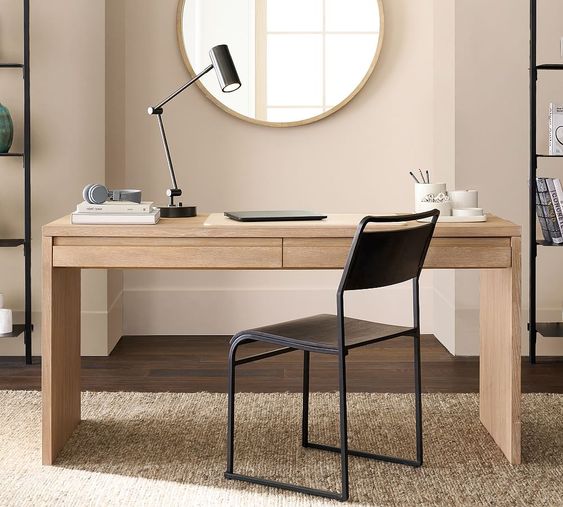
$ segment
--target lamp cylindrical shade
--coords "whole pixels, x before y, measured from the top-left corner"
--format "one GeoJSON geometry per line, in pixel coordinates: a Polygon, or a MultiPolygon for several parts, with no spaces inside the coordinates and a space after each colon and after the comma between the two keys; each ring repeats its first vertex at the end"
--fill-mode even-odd
{"type": "Polygon", "coordinates": [[[241,84],[236,68],[227,45],[219,45],[212,48],[209,53],[214,68],[222,91],[226,93],[232,92],[240,88],[241,84]]]}

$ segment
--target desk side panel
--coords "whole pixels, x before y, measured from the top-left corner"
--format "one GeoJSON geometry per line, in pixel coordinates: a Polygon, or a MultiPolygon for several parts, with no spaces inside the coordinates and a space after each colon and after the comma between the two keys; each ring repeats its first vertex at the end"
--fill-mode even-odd
{"type": "Polygon", "coordinates": [[[512,464],[519,464],[521,460],[521,421],[520,417],[521,395],[521,245],[520,238],[512,238],[512,267],[504,269],[481,270],[480,305],[480,417],[483,424],[512,464]]]}
{"type": "Polygon", "coordinates": [[[42,319],[42,460],[45,465],[53,464],[58,453],[63,447],[80,421],[80,307],[81,303],[80,276],[80,269],[67,269],[53,268],[52,259],[52,237],[43,237],[42,319]]]}

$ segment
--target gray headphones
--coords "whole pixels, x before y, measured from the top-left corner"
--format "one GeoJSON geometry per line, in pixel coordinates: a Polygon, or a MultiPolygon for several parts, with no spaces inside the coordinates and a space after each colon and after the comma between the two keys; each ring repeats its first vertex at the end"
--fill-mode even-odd
{"type": "Polygon", "coordinates": [[[108,190],[104,185],[98,184],[90,184],[85,187],[83,191],[83,196],[84,200],[91,204],[102,204],[109,200],[110,201],[126,201],[130,202],[141,203],[141,190],[130,189],[122,190],[108,190]]]}

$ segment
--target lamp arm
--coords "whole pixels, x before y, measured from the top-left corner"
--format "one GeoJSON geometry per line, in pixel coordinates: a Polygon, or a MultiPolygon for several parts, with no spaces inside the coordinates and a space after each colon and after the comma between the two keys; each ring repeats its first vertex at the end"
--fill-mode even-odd
{"type": "Polygon", "coordinates": [[[180,196],[182,191],[178,189],[177,181],[174,170],[169,147],[165,130],[162,118],[162,114],[157,114],[157,118],[161,135],[161,137],[166,156],[168,166],[173,188],[174,189],[170,189],[179,193],[173,192],[177,195],[170,195],[171,201],[174,196],[180,196]]]}
{"type": "Polygon", "coordinates": [[[161,110],[166,104],[193,84],[206,74],[214,68],[212,64],[207,67],[201,72],[161,102],[157,105],[149,109],[150,114],[160,114],[163,112],[158,113],[158,110],[161,110]],[[150,112],[150,109],[151,109],[155,112],[150,112]]]}
{"type": "Polygon", "coordinates": [[[174,206],[174,198],[182,195],[182,190],[178,188],[177,182],[171,156],[166,134],[162,118],[163,110],[163,106],[165,105],[211,70],[214,66],[211,64],[201,72],[157,105],[153,107],[148,107],[148,113],[151,115],[156,115],[158,122],[162,141],[165,152],[167,163],[172,184],[172,188],[168,190],[167,194],[169,198],[169,202],[170,206],[174,206]]]}

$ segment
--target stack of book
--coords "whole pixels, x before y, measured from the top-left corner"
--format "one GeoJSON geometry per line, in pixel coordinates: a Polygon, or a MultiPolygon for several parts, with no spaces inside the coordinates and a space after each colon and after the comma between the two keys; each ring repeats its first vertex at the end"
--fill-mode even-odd
{"type": "Polygon", "coordinates": [[[113,201],[98,205],[89,203],[85,201],[77,205],[77,209],[71,216],[71,222],[74,224],[122,224],[126,225],[145,224],[157,224],[160,218],[160,210],[154,207],[152,202],[143,202],[139,203],[120,201],[113,202],[113,201]]]}
{"type": "Polygon", "coordinates": [[[559,179],[537,177],[536,180],[536,210],[545,242],[556,244],[563,244],[563,212],[562,208],[563,198],[563,190],[559,179]]]}

